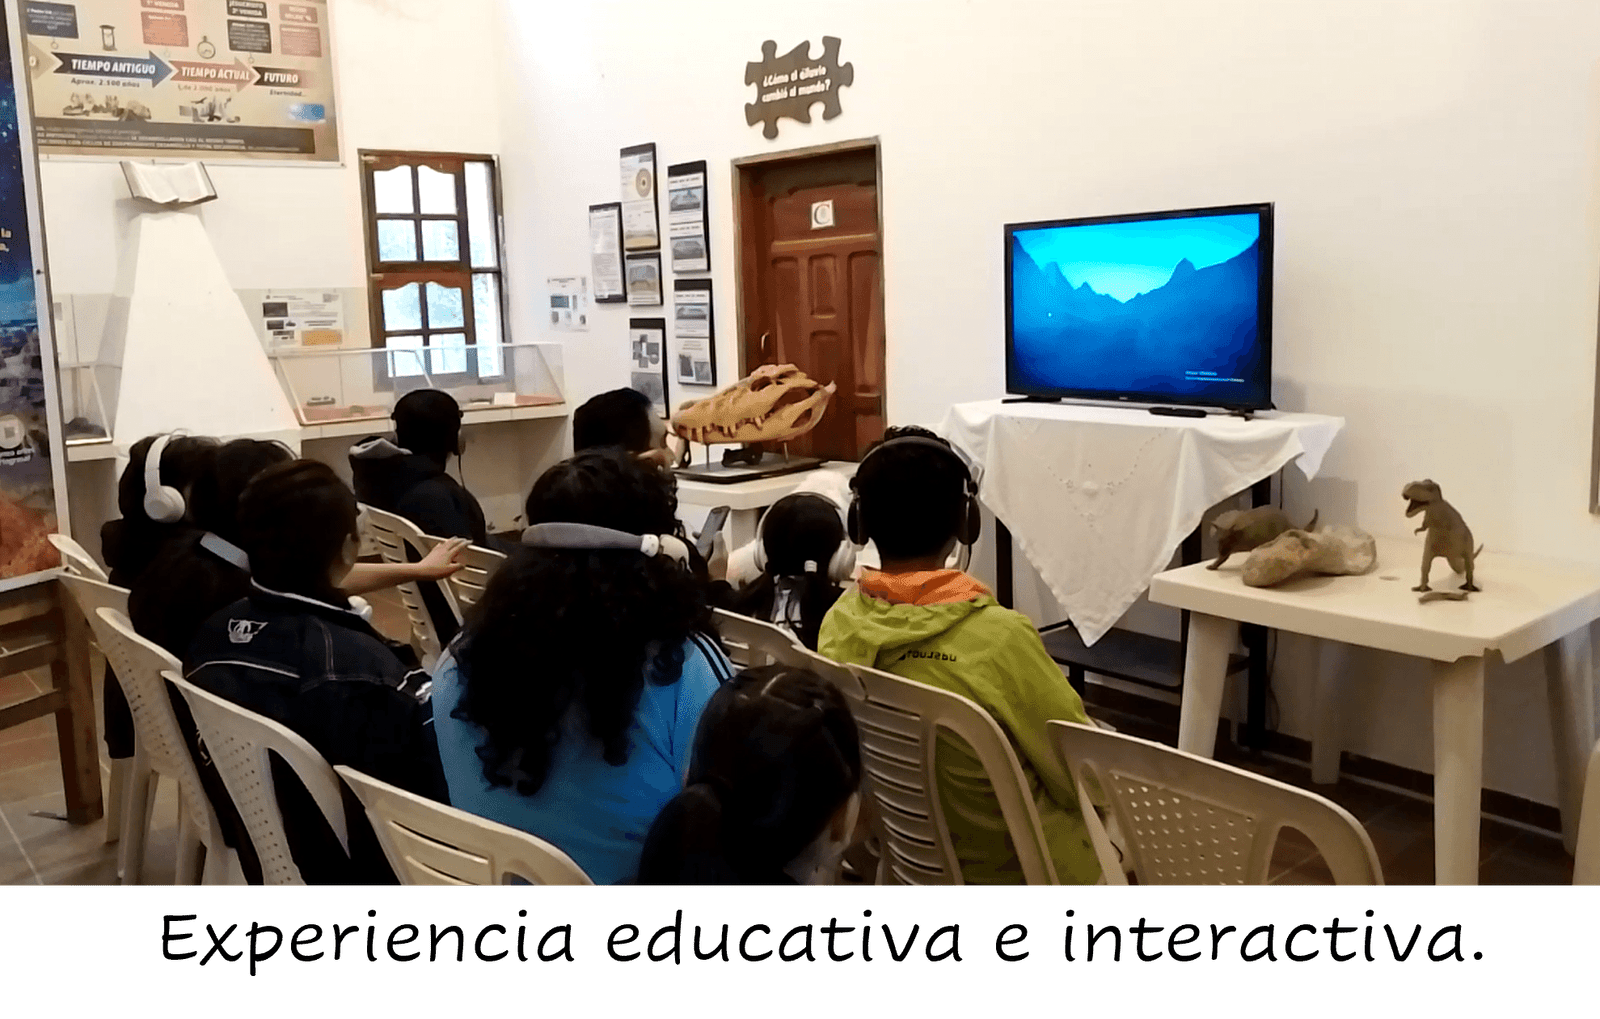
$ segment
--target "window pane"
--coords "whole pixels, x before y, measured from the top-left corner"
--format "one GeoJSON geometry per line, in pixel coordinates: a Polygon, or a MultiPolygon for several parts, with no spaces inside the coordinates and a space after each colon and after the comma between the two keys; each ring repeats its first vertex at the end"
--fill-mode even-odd
{"type": "Polygon", "coordinates": [[[458,262],[461,258],[458,225],[452,221],[422,221],[423,247],[423,261],[458,262]]]}
{"type": "Polygon", "coordinates": [[[473,296],[477,346],[477,374],[484,379],[504,375],[503,352],[498,345],[503,342],[501,323],[498,278],[489,274],[478,274],[473,277],[473,296]]]}
{"type": "Polygon", "coordinates": [[[410,166],[400,166],[393,169],[373,172],[373,183],[375,210],[379,213],[410,214],[415,212],[413,191],[412,170],[410,166]]]}
{"type": "Polygon", "coordinates": [[[382,291],[383,316],[382,331],[388,333],[422,329],[419,284],[411,283],[398,288],[382,291]]]}
{"type": "Polygon", "coordinates": [[[421,336],[410,336],[392,336],[387,338],[389,369],[391,377],[396,378],[423,376],[422,352],[423,341],[421,336]]]}
{"type": "Polygon", "coordinates": [[[496,217],[492,188],[491,164],[482,162],[466,164],[466,190],[471,262],[473,268],[498,268],[496,217]]]}
{"type": "Polygon", "coordinates": [[[466,338],[463,333],[433,334],[429,344],[432,374],[458,374],[465,373],[467,369],[466,338]]]}
{"type": "Polygon", "coordinates": [[[426,286],[427,293],[429,330],[461,328],[465,326],[462,289],[458,288],[451,288],[430,281],[426,286]]]}
{"type": "Polygon", "coordinates": [[[456,188],[456,178],[454,174],[438,172],[426,166],[418,166],[417,170],[422,212],[428,214],[453,214],[457,213],[456,188]]]}
{"type": "Polygon", "coordinates": [[[380,220],[377,225],[378,255],[380,261],[397,263],[417,261],[417,246],[415,222],[410,220],[380,220]]]}

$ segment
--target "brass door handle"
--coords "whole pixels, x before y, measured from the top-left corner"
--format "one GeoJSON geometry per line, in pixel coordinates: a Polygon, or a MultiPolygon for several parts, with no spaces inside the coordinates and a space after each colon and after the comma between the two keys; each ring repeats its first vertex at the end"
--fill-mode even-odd
{"type": "Polygon", "coordinates": [[[761,353],[764,360],[769,356],[769,351],[768,342],[771,337],[771,332],[767,331],[762,334],[760,339],[761,349],[761,353]]]}

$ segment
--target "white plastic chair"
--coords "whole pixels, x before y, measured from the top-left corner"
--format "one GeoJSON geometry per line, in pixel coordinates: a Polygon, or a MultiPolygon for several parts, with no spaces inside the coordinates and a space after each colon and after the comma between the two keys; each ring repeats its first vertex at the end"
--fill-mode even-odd
{"type": "MultiPolygon", "coordinates": [[[[463,623],[468,612],[481,600],[491,577],[509,558],[501,552],[470,544],[459,555],[458,560],[464,567],[445,581],[444,587],[458,624],[463,623]]],[[[446,540],[430,535],[422,535],[423,553],[428,553],[446,540]]]]}
{"type": "Polygon", "coordinates": [[[60,553],[63,567],[68,573],[102,582],[109,582],[109,576],[84,547],[68,536],[57,533],[47,534],[47,539],[60,553]]]}
{"type": "Polygon", "coordinates": [[[740,668],[753,667],[779,663],[805,668],[811,667],[810,654],[789,632],[773,624],[716,608],[713,612],[713,622],[724,650],[731,662],[740,668]]]}
{"type": "Polygon", "coordinates": [[[403,885],[503,885],[513,877],[537,885],[589,885],[593,882],[572,859],[556,847],[528,833],[435,802],[341,765],[334,769],[362,803],[387,859],[403,885]]]}
{"type": "MultiPolygon", "coordinates": [[[[107,575],[79,544],[69,538],[53,534],[48,537],[61,553],[63,562],[62,582],[67,586],[86,621],[91,621],[97,608],[108,607],[127,615],[129,591],[109,584],[107,575]],[[86,579],[94,584],[76,586],[69,582],[75,579],[86,579]]],[[[132,766],[132,758],[115,758],[110,761],[109,787],[105,811],[106,825],[105,842],[118,842],[123,828],[123,818],[132,766]]]]}
{"type": "MultiPolygon", "coordinates": [[[[370,538],[385,563],[408,564],[407,547],[414,549],[419,556],[426,554],[430,547],[427,537],[416,525],[397,515],[364,505],[360,508],[368,523],[364,538],[370,538]]],[[[424,668],[431,670],[441,653],[441,645],[436,629],[416,583],[410,582],[395,586],[406,612],[410,626],[411,643],[424,668]]]]}
{"type": "MultiPolygon", "coordinates": [[[[1350,813],[1322,796],[1241,769],[1130,736],[1062,721],[1048,722],[1051,741],[1072,775],[1081,801],[1085,799],[1085,783],[1092,780],[1104,791],[1110,813],[1119,823],[1139,884],[1266,884],[1279,831],[1290,826],[1305,835],[1316,847],[1338,884],[1382,884],[1381,868],[1367,833],[1350,813]]],[[[1098,816],[1091,810],[1084,817],[1109,884],[1127,884],[1098,816]]]]}
{"type": "Polygon", "coordinates": [[[1600,884],[1600,741],[1591,752],[1583,793],[1575,853],[1573,885],[1589,885],[1600,884]]]}
{"type": "MultiPolygon", "coordinates": [[[[135,753],[130,770],[124,810],[121,858],[123,883],[140,883],[156,782],[161,775],[176,781],[180,797],[175,884],[231,884],[240,874],[235,853],[226,846],[217,817],[180,730],[162,672],[179,668],[179,663],[163,649],[135,633],[127,617],[115,608],[99,607],[88,619],[129,703],[135,730],[135,753]]],[[[82,605],[95,596],[91,591],[77,592],[97,582],[67,577],[82,605]]],[[[100,592],[107,600],[115,595],[100,592]]]]}
{"type": "Polygon", "coordinates": [[[199,688],[173,673],[165,677],[176,685],[189,705],[203,740],[244,823],[260,862],[265,885],[301,885],[306,884],[289,848],[284,822],[276,794],[270,758],[275,754],[289,766],[314,799],[347,854],[348,833],[339,780],[324,758],[302,737],[282,725],[199,688]]]}
{"type": "Polygon", "coordinates": [[[1038,813],[1016,753],[1002,729],[984,709],[963,696],[866,667],[840,664],[806,651],[809,667],[835,684],[848,699],[860,734],[865,789],[877,808],[878,837],[883,846],[878,883],[915,884],[964,884],[939,795],[934,752],[940,735],[957,736],[975,754],[989,778],[1027,884],[1058,884],[1058,878],[1044,837],[1038,813]]]}

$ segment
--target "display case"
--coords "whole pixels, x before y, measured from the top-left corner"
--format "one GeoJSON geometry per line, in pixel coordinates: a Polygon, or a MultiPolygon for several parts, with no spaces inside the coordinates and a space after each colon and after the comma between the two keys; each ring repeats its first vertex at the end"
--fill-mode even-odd
{"type": "Polygon", "coordinates": [[[101,363],[61,364],[61,392],[65,442],[68,447],[73,447],[110,442],[116,390],[117,366],[101,363]]]}
{"type": "Polygon", "coordinates": [[[270,356],[301,424],[309,428],[386,420],[401,397],[416,389],[433,388],[452,393],[465,411],[504,410],[514,419],[520,410],[561,407],[564,403],[559,344],[514,343],[510,344],[274,351],[270,356]]]}

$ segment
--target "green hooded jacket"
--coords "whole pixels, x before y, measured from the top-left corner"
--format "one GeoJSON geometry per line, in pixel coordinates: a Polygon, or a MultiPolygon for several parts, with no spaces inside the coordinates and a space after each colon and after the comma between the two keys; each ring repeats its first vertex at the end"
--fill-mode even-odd
{"type": "MultiPolygon", "coordinates": [[[[1046,651],[1038,633],[1026,616],[1001,606],[981,583],[956,570],[894,575],[872,572],[863,575],[860,587],[843,594],[824,619],[819,636],[819,653],[841,663],[865,665],[965,696],[985,708],[1009,736],[1030,786],[1060,882],[1094,884],[1102,874],[1081,815],[1072,781],[1047,740],[1046,721],[1057,719],[1089,724],[1080,699],[1046,651]]],[[[935,756],[942,804],[966,884],[1016,884],[1024,880],[993,790],[970,747],[954,737],[941,737],[935,756]]]]}

